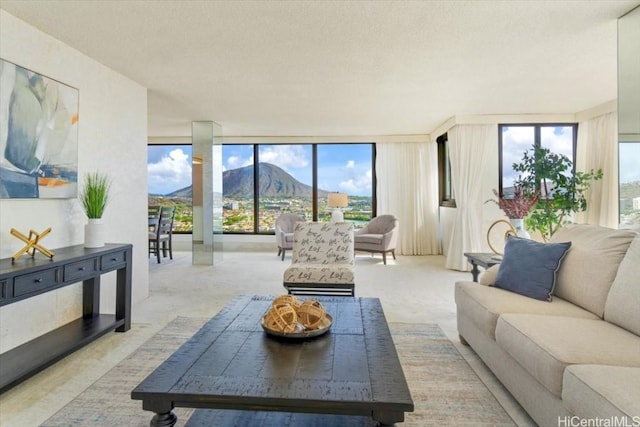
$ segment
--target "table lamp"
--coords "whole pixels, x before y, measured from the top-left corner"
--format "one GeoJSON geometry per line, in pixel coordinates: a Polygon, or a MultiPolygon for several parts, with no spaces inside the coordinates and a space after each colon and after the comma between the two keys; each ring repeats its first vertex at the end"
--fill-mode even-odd
{"type": "Polygon", "coordinates": [[[348,198],[346,194],[337,192],[328,193],[327,206],[333,208],[332,215],[332,222],[344,222],[344,217],[341,208],[348,206],[348,198]]]}

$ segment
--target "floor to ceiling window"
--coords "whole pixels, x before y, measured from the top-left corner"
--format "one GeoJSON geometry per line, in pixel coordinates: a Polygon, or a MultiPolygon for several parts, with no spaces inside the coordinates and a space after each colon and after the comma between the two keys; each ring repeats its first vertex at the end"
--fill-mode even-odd
{"type": "MultiPolygon", "coordinates": [[[[311,220],[313,207],[313,164],[312,145],[308,144],[285,145],[281,144],[259,144],[258,149],[258,157],[253,166],[257,170],[258,184],[258,217],[257,230],[260,234],[274,231],[276,218],[283,212],[292,212],[301,214],[311,220]]],[[[254,230],[244,230],[250,232],[254,230]]]]}
{"type": "MultiPolygon", "coordinates": [[[[327,206],[327,197],[330,192],[346,193],[349,205],[343,209],[345,221],[352,221],[358,225],[368,222],[375,214],[375,145],[368,143],[355,144],[223,144],[222,149],[223,177],[223,233],[268,234],[273,233],[276,218],[283,212],[293,212],[301,214],[308,220],[330,221],[331,211],[327,206]]],[[[191,183],[192,157],[191,144],[148,145],[148,161],[149,205],[176,206],[175,232],[190,233],[192,229],[191,183]]]]}
{"type": "Polygon", "coordinates": [[[192,147],[188,144],[177,144],[173,145],[148,145],[148,206],[176,206],[176,214],[174,222],[174,233],[192,233],[192,227],[192,147]]]}
{"type": "Polygon", "coordinates": [[[327,207],[327,198],[328,192],[336,192],[345,193],[348,197],[348,205],[344,212],[344,219],[359,224],[371,220],[373,209],[373,174],[373,144],[318,144],[317,149],[318,218],[323,221],[328,221],[331,216],[330,208],[327,207]]]}
{"type": "Polygon", "coordinates": [[[623,228],[632,228],[636,229],[640,228],[640,142],[632,142],[620,141],[619,146],[619,187],[620,209],[620,226],[623,228]]]}
{"type": "Polygon", "coordinates": [[[254,188],[255,184],[253,172],[254,152],[252,145],[223,145],[223,232],[252,232],[254,228],[255,213],[254,206],[254,188]]]}
{"type": "Polygon", "coordinates": [[[331,192],[345,193],[348,197],[348,205],[344,210],[344,220],[360,223],[370,220],[374,213],[375,196],[374,145],[369,143],[355,144],[287,144],[223,145],[223,190],[225,202],[224,223],[223,229],[225,233],[273,233],[275,221],[282,212],[292,212],[301,214],[308,220],[329,221],[331,213],[327,207],[327,195],[331,192]]]}

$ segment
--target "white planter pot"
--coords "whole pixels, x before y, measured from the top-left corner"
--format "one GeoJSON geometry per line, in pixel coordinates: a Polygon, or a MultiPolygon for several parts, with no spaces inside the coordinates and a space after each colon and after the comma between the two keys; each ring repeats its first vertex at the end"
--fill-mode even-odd
{"type": "Polygon", "coordinates": [[[85,242],[84,246],[87,248],[99,248],[105,246],[105,240],[106,236],[104,226],[101,219],[89,219],[87,224],[85,226],[85,242]]]}

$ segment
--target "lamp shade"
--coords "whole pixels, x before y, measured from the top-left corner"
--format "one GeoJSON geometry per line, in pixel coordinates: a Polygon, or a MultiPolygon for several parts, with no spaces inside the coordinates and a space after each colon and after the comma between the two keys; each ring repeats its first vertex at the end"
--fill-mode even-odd
{"type": "Polygon", "coordinates": [[[342,193],[335,192],[333,193],[329,193],[328,196],[327,202],[327,206],[332,207],[344,207],[348,206],[348,198],[346,194],[342,193]]]}

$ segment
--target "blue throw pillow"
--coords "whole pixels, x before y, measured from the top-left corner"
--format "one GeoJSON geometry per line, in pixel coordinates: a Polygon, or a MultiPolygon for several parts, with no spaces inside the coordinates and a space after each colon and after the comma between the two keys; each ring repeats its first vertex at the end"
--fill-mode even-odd
{"type": "Polygon", "coordinates": [[[510,236],[506,242],[503,259],[496,278],[495,287],[511,291],[529,297],[544,301],[550,301],[556,281],[556,274],[566,253],[571,246],[571,242],[563,243],[541,243],[531,240],[510,236]]]}

